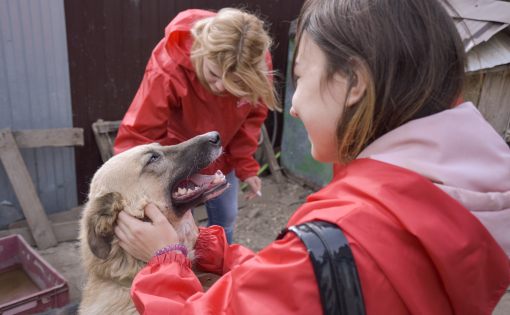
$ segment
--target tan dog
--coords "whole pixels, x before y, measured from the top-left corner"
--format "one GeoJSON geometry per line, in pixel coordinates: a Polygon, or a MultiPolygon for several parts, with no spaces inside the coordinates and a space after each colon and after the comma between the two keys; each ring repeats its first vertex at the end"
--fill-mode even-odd
{"type": "MultiPolygon", "coordinates": [[[[79,314],[137,314],[130,297],[130,286],[135,275],[145,264],[126,253],[119,245],[114,233],[114,226],[119,211],[123,210],[140,219],[144,218],[144,207],[150,202],[156,204],[176,230],[181,240],[189,249],[193,248],[198,232],[189,209],[222,193],[228,187],[224,175],[220,172],[213,176],[197,175],[199,171],[213,162],[222,152],[219,134],[214,131],[173,146],[161,146],[157,144],[141,145],[113,157],[104,164],[95,174],[91,182],[88,200],[82,215],[80,237],[82,258],[87,277],[79,310],[79,314]]],[[[193,257],[193,250],[188,256],[193,257]]]]}

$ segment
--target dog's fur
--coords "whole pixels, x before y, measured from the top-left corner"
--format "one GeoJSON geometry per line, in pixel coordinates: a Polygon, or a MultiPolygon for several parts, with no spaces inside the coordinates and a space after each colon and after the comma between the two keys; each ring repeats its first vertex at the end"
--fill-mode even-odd
{"type": "Polygon", "coordinates": [[[111,158],[96,172],[91,182],[88,200],[83,212],[80,228],[80,236],[82,261],[87,274],[87,278],[79,310],[80,314],[137,314],[130,297],[130,285],[135,275],[146,264],[131,256],[120,247],[114,233],[114,227],[118,213],[122,210],[137,218],[144,219],[144,207],[150,202],[156,204],[176,230],[181,240],[189,249],[193,248],[198,233],[189,209],[206,200],[218,195],[225,190],[227,185],[224,179],[211,184],[212,176],[208,176],[203,191],[198,191],[192,199],[181,200],[170,195],[182,180],[190,177],[214,161],[221,153],[221,146],[217,132],[210,132],[174,146],[161,146],[157,144],[149,144],[136,147],[111,158]]]}

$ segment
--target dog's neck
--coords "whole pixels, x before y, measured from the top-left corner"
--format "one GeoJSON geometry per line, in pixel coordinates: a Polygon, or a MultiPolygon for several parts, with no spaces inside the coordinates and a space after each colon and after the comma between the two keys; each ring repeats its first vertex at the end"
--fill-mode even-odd
{"type": "Polygon", "coordinates": [[[111,280],[115,283],[120,286],[130,288],[132,284],[133,278],[126,278],[122,279],[117,279],[111,280]]]}

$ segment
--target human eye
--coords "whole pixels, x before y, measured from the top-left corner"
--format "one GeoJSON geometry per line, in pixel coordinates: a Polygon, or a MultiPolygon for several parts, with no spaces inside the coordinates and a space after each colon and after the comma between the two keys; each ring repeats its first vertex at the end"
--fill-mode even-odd
{"type": "Polygon", "coordinates": [[[293,68],[292,77],[295,83],[301,78],[301,74],[302,74],[300,70],[301,70],[301,64],[297,61],[296,61],[293,68]]]}
{"type": "Polygon", "coordinates": [[[298,82],[300,78],[300,76],[295,72],[294,72],[292,77],[294,85],[295,86],[297,86],[298,82]]]}
{"type": "Polygon", "coordinates": [[[296,81],[296,82],[301,78],[301,74],[303,74],[298,70],[300,69],[296,66],[293,70],[292,76],[294,81],[296,81]]]}

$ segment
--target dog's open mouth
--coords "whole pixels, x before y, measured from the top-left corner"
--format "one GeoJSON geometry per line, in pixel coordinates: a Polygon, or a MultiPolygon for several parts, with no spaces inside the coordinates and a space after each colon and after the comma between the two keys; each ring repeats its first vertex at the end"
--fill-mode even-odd
{"type": "Polygon", "coordinates": [[[171,197],[173,205],[182,208],[191,208],[199,204],[218,196],[226,190],[229,186],[223,173],[219,170],[213,175],[209,175],[195,174],[179,182],[173,189],[171,193],[171,197]]]}

